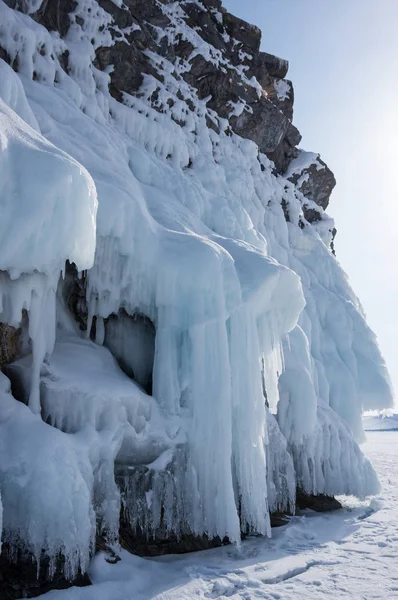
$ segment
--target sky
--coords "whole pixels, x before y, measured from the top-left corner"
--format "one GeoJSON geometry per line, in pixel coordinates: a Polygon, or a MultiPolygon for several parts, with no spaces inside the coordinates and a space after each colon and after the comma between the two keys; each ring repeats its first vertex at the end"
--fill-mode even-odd
{"type": "Polygon", "coordinates": [[[223,4],[230,12],[260,27],[263,33],[261,49],[289,60],[290,66],[288,76],[293,82],[295,93],[294,122],[303,136],[301,147],[321,154],[336,176],[337,182],[328,211],[335,220],[338,233],[335,243],[337,258],[349,276],[352,286],[363,304],[369,324],[376,333],[398,397],[398,360],[395,355],[398,338],[398,193],[398,0],[223,0],[223,4]]]}

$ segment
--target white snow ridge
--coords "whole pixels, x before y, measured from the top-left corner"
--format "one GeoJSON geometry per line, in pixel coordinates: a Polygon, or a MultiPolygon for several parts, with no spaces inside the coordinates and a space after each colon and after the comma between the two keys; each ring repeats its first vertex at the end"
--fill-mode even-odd
{"type": "MultiPolygon", "coordinates": [[[[67,579],[86,571],[94,552],[96,535],[118,544],[120,509],[132,530],[150,539],[191,536],[240,542],[242,532],[271,536],[269,512],[294,512],[297,485],[309,494],[347,494],[363,498],[378,492],[377,475],[357,444],[363,441],[362,411],[392,406],[390,381],[375,338],[341,268],[329,248],[334,223],[323,211],[313,225],[303,216],[303,193],[281,173],[253,141],[237,135],[184,78],[194,60],[202,60],[240,80],[260,100],[262,85],[246,75],[246,66],[235,67],[185,22],[184,7],[192,3],[198,13],[208,10],[221,29],[225,12],[206,8],[220,2],[157,2],[160,16],[151,30],[155,45],[167,38],[170,47],[182,40],[195,48],[185,60],[148,49],[144,53],[152,72],[145,74],[138,94],[123,93],[117,99],[109,92],[113,67],[99,69],[99,49],[128,46],[131,36],[143,34],[137,23],[121,29],[97,0],[77,0],[67,17],[70,28],[62,35],[38,23],[42,2],[0,2],[0,96],[0,323],[9,325],[20,340],[19,350],[0,375],[0,480],[2,539],[12,551],[32,553],[39,566],[45,556],[53,575],[61,564],[67,579]]],[[[226,115],[233,115],[238,99],[226,104],[226,115]]],[[[114,2],[115,12],[128,10],[122,2],[114,2]]],[[[235,44],[224,31],[224,43],[235,44]]],[[[277,85],[285,101],[284,84],[277,85]]]]}

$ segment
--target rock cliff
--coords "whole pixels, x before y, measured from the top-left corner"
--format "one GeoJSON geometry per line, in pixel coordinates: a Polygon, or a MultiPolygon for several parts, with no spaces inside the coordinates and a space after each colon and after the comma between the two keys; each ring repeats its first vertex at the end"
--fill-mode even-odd
{"type": "MultiPolygon", "coordinates": [[[[240,136],[253,140],[262,152],[274,162],[276,172],[283,175],[287,172],[290,163],[299,156],[300,133],[293,124],[294,92],[292,82],[286,78],[288,71],[288,61],[261,51],[261,29],[228,13],[220,2],[210,0],[170,2],[129,0],[121,5],[110,0],[99,0],[98,5],[106,15],[100,39],[92,38],[92,62],[95,67],[110,74],[109,91],[117,101],[128,104],[127,95],[142,97],[156,110],[167,113],[178,123],[184,121],[183,114],[193,109],[188,98],[180,91],[180,106],[173,112],[174,100],[171,91],[165,94],[165,74],[160,57],[164,57],[173,67],[172,77],[185,82],[194,88],[199,99],[207,99],[208,125],[217,131],[227,123],[229,128],[240,136]],[[144,84],[149,75],[153,78],[149,88],[144,84]]],[[[71,0],[66,2],[44,1],[36,11],[37,3],[26,0],[6,0],[9,7],[28,13],[37,22],[66,40],[71,27],[88,25],[96,8],[71,0]]],[[[305,197],[326,209],[335,181],[332,173],[323,161],[319,162],[315,162],[296,172],[291,180],[295,183],[304,173],[307,181],[299,188],[305,197]],[[319,176],[319,164],[323,170],[319,176]]],[[[66,49],[58,58],[64,72],[73,74],[73,67],[69,62],[70,50],[66,49]]],[[[3,54],[18,72],[18,55],[9,55],[6,49],[1,48],[3,54]]],[[[33,78],[41,76],[33,71],[33,78]]],[[[310,219],[314,218],[314,213],[308,213],[310,219]]]]}

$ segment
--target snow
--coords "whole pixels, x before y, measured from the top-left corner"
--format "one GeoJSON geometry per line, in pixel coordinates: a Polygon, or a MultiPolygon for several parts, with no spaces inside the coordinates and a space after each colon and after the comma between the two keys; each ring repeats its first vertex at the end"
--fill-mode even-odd
{"type": "Polygon", "coordinates": [[[229,114],[230,117],[234,116],[237,117],[241,116],[244,111],[252,112],[252,108],[245,103],[242,99],[239,99],[239,101],[234,103],[235,102],[229,101],[228,104],[231,108],[231,112],[229,114]]]}
{"type": "Polygon", "coordinates": [[[289,165],[287,170],[284,176],[289,179],[294,175],[299,174],[308,169],[312,166],[315,166],[318,171],[325,168],[319,161],[320,155],[316,153],[300,150],[297,158],[293,159],[289,165]]]}
{"type": "MultiPolygon", "coordinates": [[[[89,561],[94,514],[111,541],[115,538],[120,501],[127,506],[132,527],[145,523],[148,536],[163,526],[168,532],[227,537],[239,546],[241,530],[270,535],[269,508],[293,508],[296,480],[313,493],[349,493],[361,498],[377,491],[377,477],[355,442],[363,440],[362,409],[391,407],[392,394],[388,375],[375,338],[341,268],[328,249],[333,221],[322,215],[322,226],[313,227],[304,221],[301,195],[286,178],[274,177],[272,165],[253,142],[228,133],[228,121],[218,120],[219,134],[207,127],[206,118],[214,116],[179,75],[188,65],[175,65],[154,53],[147,54],[164,78],[163,84],[146,75],[139,98],[124,94],[123,105],[109,96],[109,76],[91,65],[97,47],[111,44],[110,17],[92,0],[79,0],[68,36],[63,40],[0,1],[0,40],[13,61],[18,55],[20,78],[0,61],[10,85],[1,86],[1,130],[6,192],[0,198],[9,218],[3,233],[8,244],[1,256],[2,319],[17,326],[23,309],[28,310],[33,353],[9,368],[10,377],[31,382],[29,405],[53,426],[45,423],[8,395],[3,396],[0,423],[7,418],[10,443],[21,466],[10,465],[8,450],[3,459],[1,486],[5,535],[25,540],[37,558],[41,547],[54,559],[59,551],[65,554],[70,574],[89,561]],[[108,323],[123,311],[129,316],[144,315],[156,327],[152,398],[122,372],[102,342],[114,348],[108,323]],[[88,333],[95,316],[98,325],[95,345],[78,330],[56,290],[66,259],[75,262],[78,270],[87,269],[88,333]],[[114,477],[126,472],[126,492],[121,499],[114,477]],[[69,74],[60,67],[59,57],[69,50],[69,74]],[[150,99],[156,89],[163,114],[151,107],[150,99]],[[68,505],[58,526],[54,514],[63,503],[68,505]],[[46,451],[50,457],[42,474],[35,475],[46,451]],[[23,487],[19,470],[25,468],[29,481],[23,487]],[[58,465],[51,448],[64,454],[58,465]],[[287,223],[281,204],[284,200],[290,217],[287,223]],[[145,505],[138,511],[140,492],[145,505]],[[76,486],[84,492],[75,499],[76,486]]],[[[177,34],[197,45],[196,50],[221,69],[233,68],[185,24],[181,6],[171,3],[160,5],[174,25],[165,31],[172,41],[177,34]]],[[[143,362],[152,361],[146,340],[121,341],[120,359],[140,349],[143,362]]],[[[292,173],[312,164],[316,155],[300,153],[292,173]]],[[[137,371],[148,374],[148,364],[140,364],[137,371]]],[[[144,569],[146,561],[127,559],[144,569]]]]}
{"type": "Polygon", "coordinates": [[[396,552],[398,501],[396,482],[398,475],[398,432],[374,432],[369,434],[364,449],[375,465],[382,484],[381,494],[363,503],[350,498],[345,499],[343,510],[328,514],[309,511],[291,519],[288,525],[274,530],[273,539],[250,538],[243,542],[240,551],[228,547],[187,555],[145,559],[122,552],[120,562],[113,564],[106,563],[106,555],[100,554],[91,564],[90,575],[94,583],[92,587],[51,592],[40,597],[50,600],[187,600],[194,598],[273,599],[296,600],[301,597],[317,600],[339,597],[343,600],[397,598],[396,552]]]}
{"type": "Polygon", "coordinates": [[[276,80],[274,83],[274,88],[276,92],[278,99],[278,100],[283,101],[287,99],[289,99],[291,92],[291,85],[288,81],[281,79],[280,80],[276,80]]]}
{"type": "Polygon", "coordinates": [[[18,78],[8,64],[1,60],[0,63],[0,96],[5,104],[15,112],[25,123],[38,132],[40,131],[37,121],[29,104],[26,98],[21,80],[18,78]]]}

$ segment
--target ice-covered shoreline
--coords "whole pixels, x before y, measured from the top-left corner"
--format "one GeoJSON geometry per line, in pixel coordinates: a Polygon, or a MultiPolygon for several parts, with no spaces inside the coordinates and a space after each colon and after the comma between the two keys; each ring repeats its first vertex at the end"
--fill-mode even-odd
{"type": "Polygon", "coordinates": [[[287,600],[294,600],[302,596],[316,600],[327,599],[336,594],[343,599],[394,598],[397,591],[397,578],[395,574],[398,498],[396,486],[398,446],[398,432],[370,432],[364,450],[375,466],[382,483],[381,495],[361,503],[352,498],[344,500],[344,509],[327,515],[308,512],[302,516],[296,517],[286,526],[276,530],[272,540],[256,539],[244,541],[240,553],[229,547],[183,556],[172,556],[149,560],[123,553],[121,562],[115,565],[107,563],[103,554],[91,565],[90,574],[94,582],[92,587],[50,593],[40,597],[51,600],[188,600],[199,597],[230,597],[243,600],[247,598],[264,599],[282,597],[287,600]]]}

